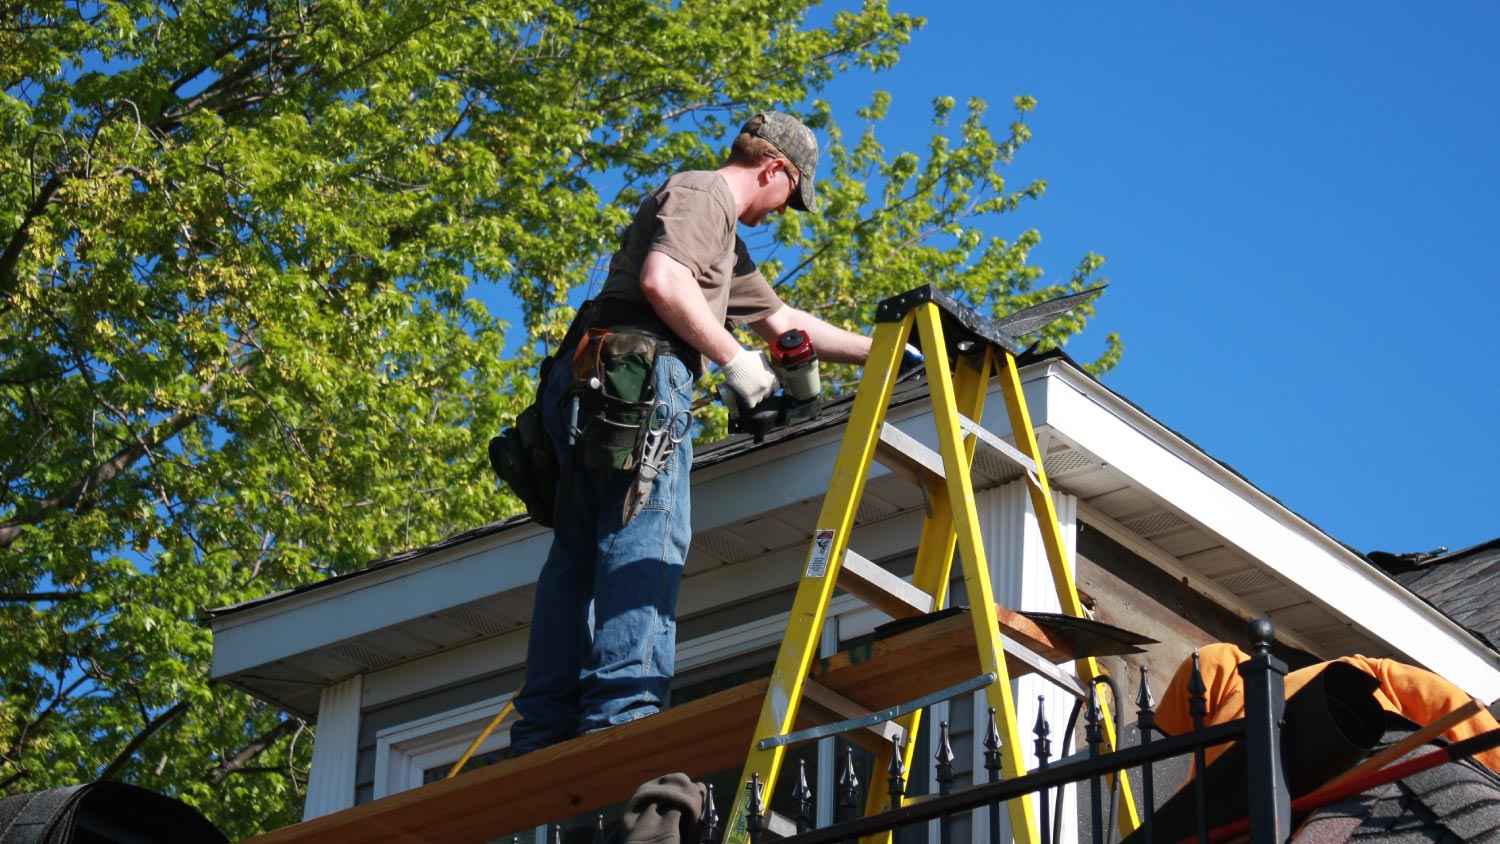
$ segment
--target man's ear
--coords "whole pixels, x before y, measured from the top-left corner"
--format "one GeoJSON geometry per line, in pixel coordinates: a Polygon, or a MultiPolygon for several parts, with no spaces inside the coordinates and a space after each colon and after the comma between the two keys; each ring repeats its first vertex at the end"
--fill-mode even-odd
{"type": "Polygon", "coordinates": [[[781,175],[778,170],[785,167],[786,163],[783,159],[775,157],[766,157],[764,160],[765,164],[762,166],[761,173],[763,180],[762,185],[769,184],[781,175]]]}

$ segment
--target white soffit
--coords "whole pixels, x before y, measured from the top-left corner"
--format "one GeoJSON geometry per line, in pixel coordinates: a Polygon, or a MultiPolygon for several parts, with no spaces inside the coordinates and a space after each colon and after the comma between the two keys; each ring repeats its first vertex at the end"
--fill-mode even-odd
{"type": "Polygon", "coordinates": [[[1206,531],[1304,593],[1309,600],[1360,627],[1378,641],[1488,701],[1500,696],[1500,657],[1443,614],[1191,444],[1083,374],[1062,363],[1048,363],[1043,411],[1033,404],[1033,419],[1043,419],[1058,435],[1206,531]]]}

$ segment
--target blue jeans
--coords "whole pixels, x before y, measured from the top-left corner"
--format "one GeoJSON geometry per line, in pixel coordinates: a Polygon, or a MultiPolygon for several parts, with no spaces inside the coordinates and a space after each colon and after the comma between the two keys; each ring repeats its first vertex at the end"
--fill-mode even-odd
{"type": "MultiPolygon", "coordinates": [[[[656,712],[665,704],[674,669],[676,632],[675,603],[691,536],[689,478],[692,456],[691,437],[684,437],[666,468],[655,480],[642,510],[630,524],[622,526],[624,498],[635,481],[634,472],[588,469],[575,460],[569,501],[558,501],[553,543],[538,580],[532,618],[524,686],[515,703],[521,719],[511,730],[512,753],[520,754],[656,712]]],[[[556,358],[543,389],[542,419],[561,466],[567,467],[568,385],[571,379],[571,351],[556,358]]],[[[679,411],[690,410],[694,380],[686,365],[677,357],[659,354],[653,373],[656,401],[667,404],[675,421],[679,411]]],[[[691,418],[678,419],[676,433],[683,433],[691,418]]]]}

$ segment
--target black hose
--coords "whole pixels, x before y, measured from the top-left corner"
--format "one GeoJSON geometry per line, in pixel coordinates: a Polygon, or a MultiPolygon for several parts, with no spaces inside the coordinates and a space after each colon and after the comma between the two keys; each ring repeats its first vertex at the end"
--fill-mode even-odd
{"type": "MultiPolygon", "coordinates": [[[[1072,707],[1063,736],[1060,758],[1066,758],[1069,754],[1072,739],[1079,715],[1083,706],[1083,699],[1077,699],[1072,707]]],[[[1059,839],[1063,808],[1062,793],[1063,784],[1059,784],[1056,788],[1056,797],[1054,801],[1054,812],[1051,841],[1056,843],[1059,839]]]]}
{"type": "MultiPolygon", "coordinates": [[[[1122,740],[1124,733],[1123,707],[1119,705],[1121,700],[1117,686],[1109,675],[1101,675],[1090,681],[1094,686],[1098,686],[1101,682],[1109,687],[1115,718],[1115,738],[1117,743],[1122,740]]],[[[1123,772],[1116,772],[1110,789],[1109,812],[1108,817],[1113,828],[1118,829],[1118,822],[1116,817],[1117,799],[1123,772]]]]}
{"type": "MultiPolygon", "coordinates": [[[[1115,734],[1117,743],[1124,734],[1123,710],[1119,705],[1120,698],[1117,685],[1109,675],[1101,675],[1092,679],[1091,684],[1096,686],[1102,684],[1109,686],[1115,718],[1115,734]]],[[[1075,703],[1069,716],[1064,734],[1060,758],[1066,758],[1069,754],[1071,744],[1078,717],[1081,712],[1084,701],[1080,698],[1075,703]]],[[[1063,807],[1061,790],[1064,786],[1058,785],[1054,806],[1051,841],[1055,842],[1059,840],[1063,807]]],[[[1110,807],[1108,817],[1114,819],[1116,812],[1116,803],[1122,775],[1116,773],[1110,791],[1110,807]]],[[[1110,822],[1118,828],[1117,821],[1110,822]]]]}

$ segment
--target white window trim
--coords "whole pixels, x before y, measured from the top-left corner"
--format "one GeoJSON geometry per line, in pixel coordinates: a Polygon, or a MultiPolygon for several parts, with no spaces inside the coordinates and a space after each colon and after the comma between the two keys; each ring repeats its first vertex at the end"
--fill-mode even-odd
{"type": "MultiPolygon", "coordinates": [[[[375,773],[373,787],[376,799],[421,786],[424,771],[437,766],[456,762],[474,739],[490,722],[513,695],[507,694],[378,731],[376,735],[375,773]]],[[[509,747],[509,724],[514,718],[508,718],[481,743],[475,752],[480,755],[509,747]]]]}

